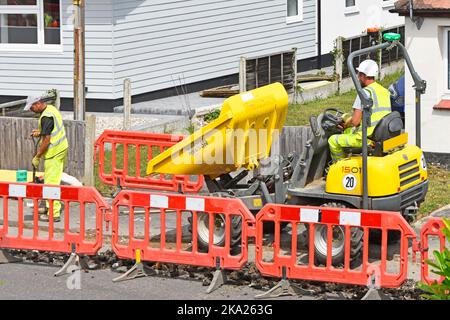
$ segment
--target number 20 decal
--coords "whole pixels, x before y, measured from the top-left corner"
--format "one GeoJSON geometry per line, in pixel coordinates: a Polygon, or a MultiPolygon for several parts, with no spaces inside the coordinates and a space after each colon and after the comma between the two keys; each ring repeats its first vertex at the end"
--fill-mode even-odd
{"type": "Polygon", "coordinates": [[[351,174],[347,175],[343,178],[343,186],[346,190],[350,191],[354,190],[357,186],[357,179],[355,175],[351,174]]]}

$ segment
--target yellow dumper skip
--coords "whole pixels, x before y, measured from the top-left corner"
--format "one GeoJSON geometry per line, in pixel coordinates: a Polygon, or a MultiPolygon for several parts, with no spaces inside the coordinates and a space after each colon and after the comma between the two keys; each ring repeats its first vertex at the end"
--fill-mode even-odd
{"type": "Polygon", "coordinates": [[[272,142],[281,132],[286,118],[288,102],[288,95],[281,83],[277,83],[233,96],[224,102],[219,118],[194,133],[176,145],[157,156],[148,163],[147,174],[159,173],[164,174],[206,175],[214,178],[226,173],[233,172],[241,168],[252,170],[259,166],[259,161],[269,156],[272,142]]]}

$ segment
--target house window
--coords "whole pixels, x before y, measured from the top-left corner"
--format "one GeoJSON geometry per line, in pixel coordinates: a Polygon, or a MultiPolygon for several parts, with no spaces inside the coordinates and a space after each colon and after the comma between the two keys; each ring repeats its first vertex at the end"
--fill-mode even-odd
{"type": "Polygon", "coordinates": [[[345,7],[344,14],[347,15],[355,14],[359,13],[359,9],[356,4],[356,0],[345,0],[345,7]]]}
{"type": "Polygon", "coordinates": [[[0,49],[3,48],[13,49],[47,47],[51,45],[60,45],[61,41],[60,12],[61,14],[60,0],[0,0],[0,49]]]}
{"type": "Polygon", "coordinates": [[[356,6],[356,0],[345,0],[346,4],[346,8],[352,7],[356,6]]]}
{"type": "Polygon", "coordinates": [[[286,22],[289,23],[293,23],[303,21],[303,0],[287,0],[287,15],[286,22]]]}

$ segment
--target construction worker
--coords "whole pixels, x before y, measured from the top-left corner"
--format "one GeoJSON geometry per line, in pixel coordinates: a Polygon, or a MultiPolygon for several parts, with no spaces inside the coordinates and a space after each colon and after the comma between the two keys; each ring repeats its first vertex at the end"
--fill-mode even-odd
{"type": "MultiPolygon", "coordinates": [[[[374,80],[378,74],[379,70],[378,64],[372,60],[364,60],[357,69],[359,80],[362,86],[373,99],[373,105],[371,111],[371,125],[368,127],[367,136],[370,137],[379,121],[385,116],[391,112],[390,92],[374,80]]],[[[358,148],[362,147],[362,129],[361,125],[362,117],[362,104],[359,96],[357,96],[353,106],[353,112],[351,116],[343,117],[344,123],[339,127],[344,130],[343,134],[339,134],[331,136],[328,141],[333,162],[344,159],[346,155],[343,148],[358,148]]]]}
{"type": "MultiPolygon", "coordinates": [[[[68,144],[61,114],[57,108],[45,102],[39,97],[28,97],[24,111],[30,110],[40,115],[37,130],[33,130],[31,136],[36,137],[40,137],[40,143],[37,152],[32,161],[33,167],[37,168],[42,158],[45,160],[44,165],[44,178],[45,184],[52,185],[60,185],[64,166],[67,158],[68,144]]],[[[61,203],[58,201],[53,201],[53,215],[55,223],[60,221],[61,203]]],[[[44,221],[49,221],[48,210],[49,212],[49,203],[47,200],[45,209],[39,209],[39,220],[44,221]]]]}

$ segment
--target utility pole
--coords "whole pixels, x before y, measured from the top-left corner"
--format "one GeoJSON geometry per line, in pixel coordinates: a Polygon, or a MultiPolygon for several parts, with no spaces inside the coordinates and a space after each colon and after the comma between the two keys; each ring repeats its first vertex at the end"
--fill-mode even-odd
{"type": "Polygon", "coordinates": [[[74,120],[85,120],[86,105],[85,96],[85,0],[73,0],[74,10],[74,120]]]}

